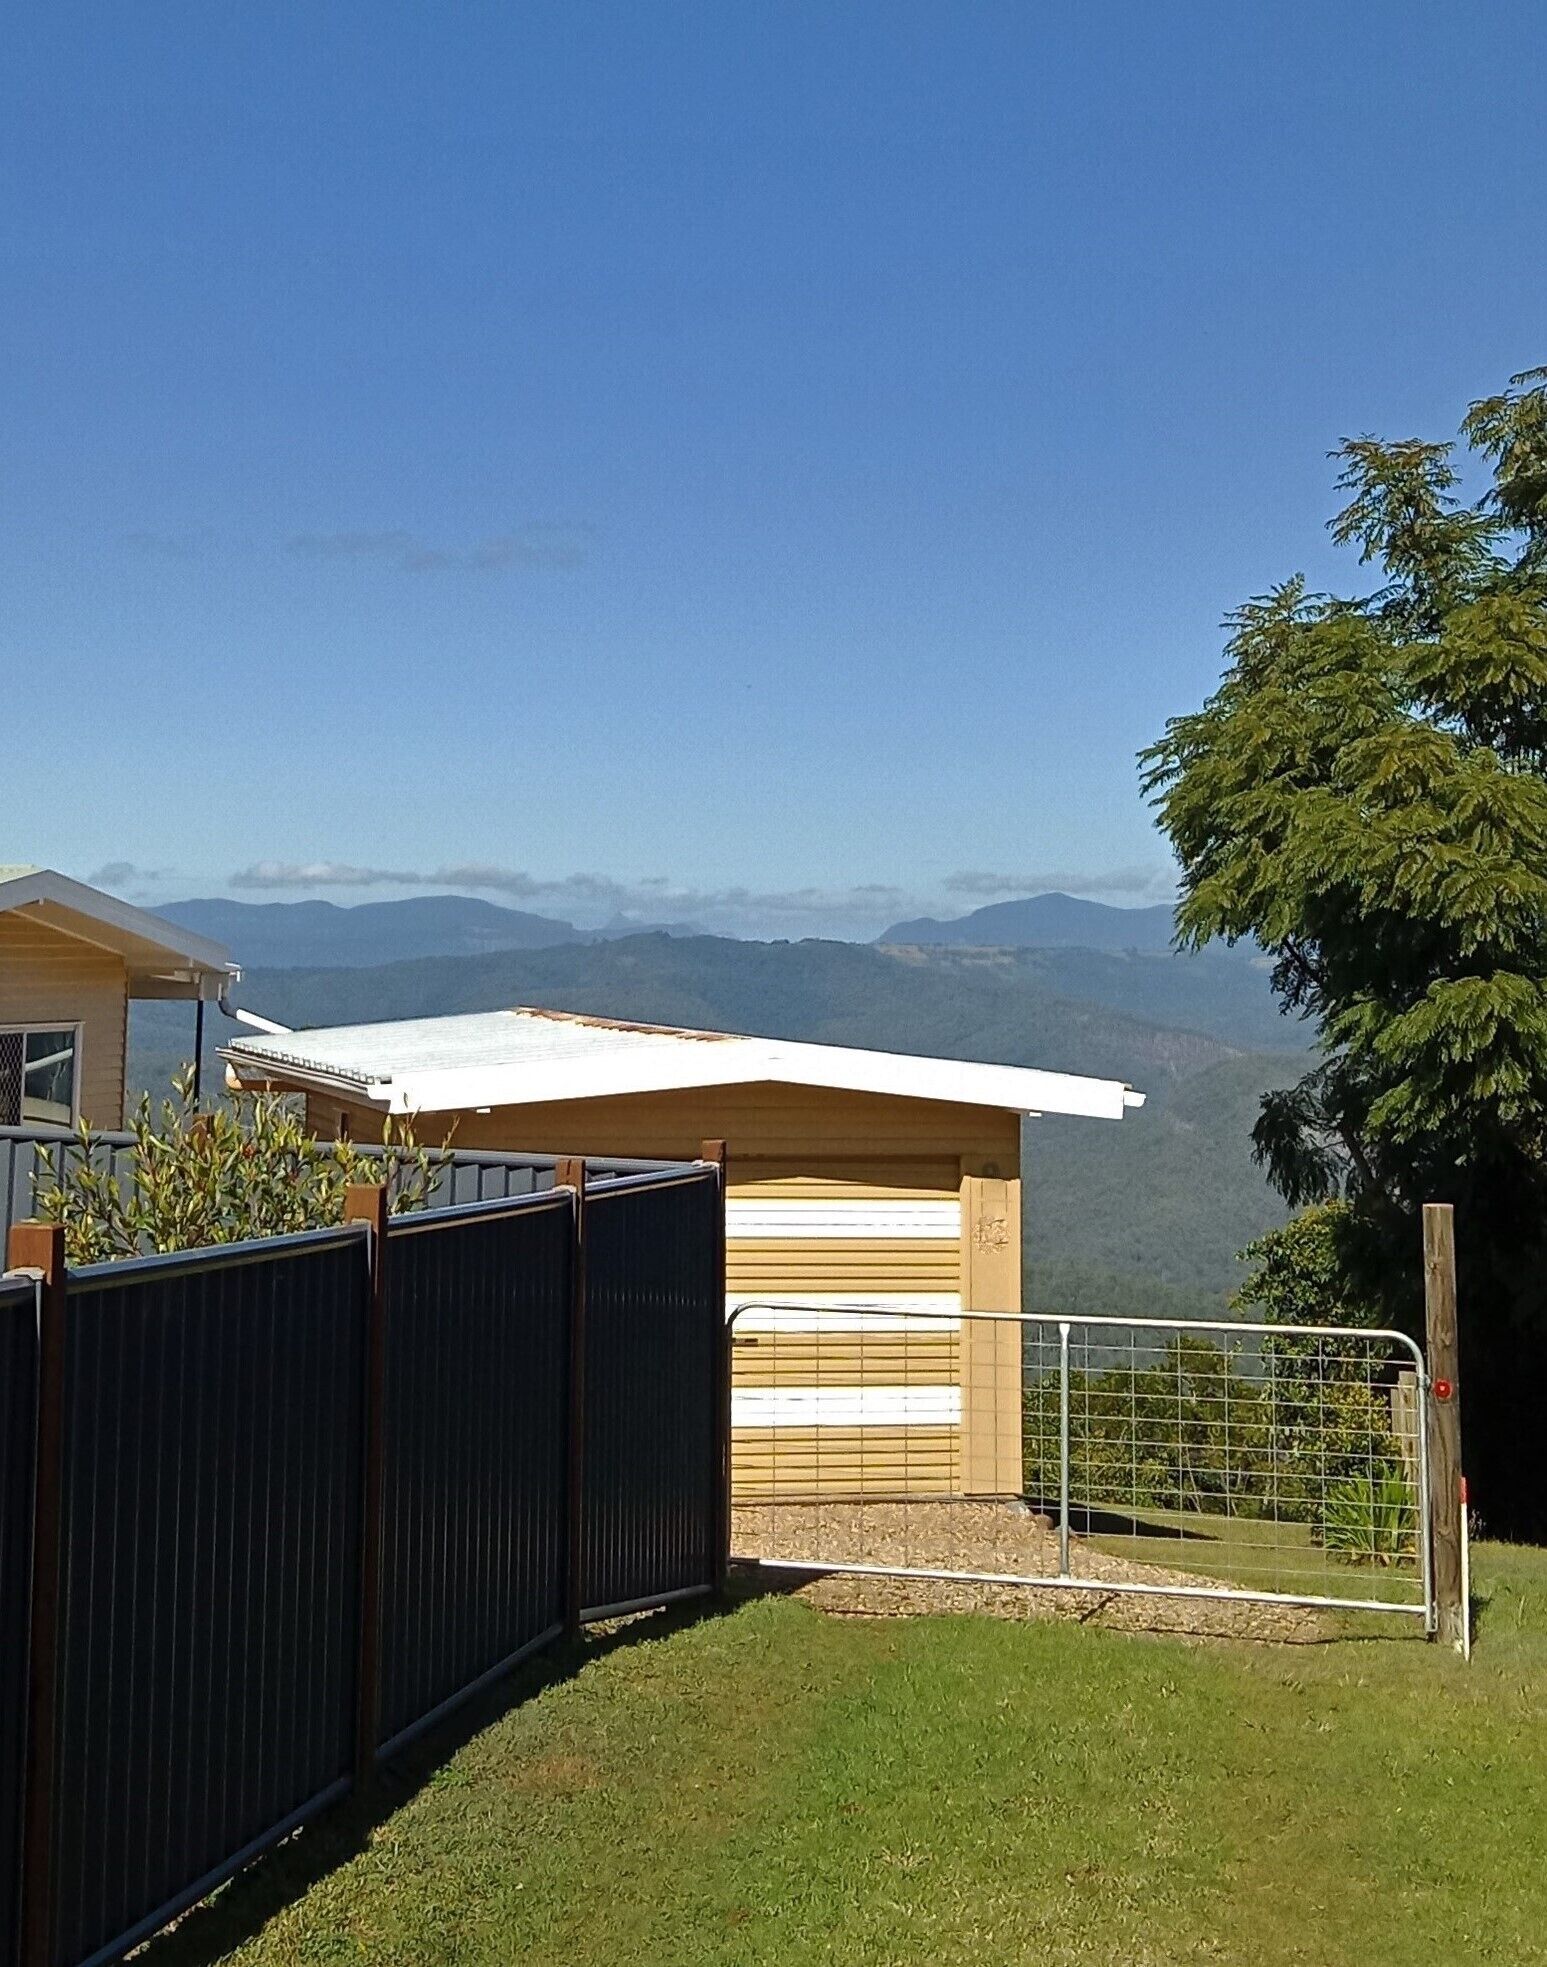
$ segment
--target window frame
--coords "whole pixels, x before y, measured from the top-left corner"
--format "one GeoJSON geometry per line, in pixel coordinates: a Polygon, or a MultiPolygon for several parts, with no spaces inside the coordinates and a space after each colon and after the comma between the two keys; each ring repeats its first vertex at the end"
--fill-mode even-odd
{"type": "Polygon", "coordinates": [[[18,1088],[18,1118],[14,1125],[21,1129],[67,1125],[70,1130],[78,1126],[80,1117],[84,1022],[78,1019],[55,1018],[24,1022],[0,1020],[0,1037],[21,1036],[23,1043],[21,1077],[18,1088]],[[27,1120],[22,1111],[26,1096],[25,1085],[27,1068],[25,1050],[26,1039],[43,1033],[71,1033],[73,1049],[70,1118],[68,1123],[27,1120]]]}

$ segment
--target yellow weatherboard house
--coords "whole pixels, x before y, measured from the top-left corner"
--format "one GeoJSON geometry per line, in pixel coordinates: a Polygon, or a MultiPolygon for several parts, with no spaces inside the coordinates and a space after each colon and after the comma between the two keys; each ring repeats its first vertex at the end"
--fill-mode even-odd
{"type": "Polygon", "coordinates": [[[197,1005],[222,1000],[241,973],[219,946],[145,910],[47,868],[0,865],[0,1126],[74,1125],[83,1120],[96,1129],[117,1129],[123,1123],[127,1019],[130,1000],[182,998],[197,1005]]]}
{"type": "Polygon", "coordinates": [[[735,1318],[733,1464],[737,1499],[780,1493],[1013,1495],[1021,1489],[1020,1327],[961,1319],[963,1310],[1019,1311],[1021,1300],[1021,1122],[1029,1116],[1072,1115],[1118,1120],[1144,1098],[1120,1082],[1031,1069],[634,1023],[535,1008],[245,1037],[221,1050],[236,1082],[303,1093],[315,1132],[379,1138],[384,1115],[413,1116],[425,1141],[451,1136],[459,1148],[691,1159],[707,1137],[728,1142],[727,1302],[735,1318]],[[804,1432],[814,1446],[809,1466],[797,1452],[804,1432]]]}

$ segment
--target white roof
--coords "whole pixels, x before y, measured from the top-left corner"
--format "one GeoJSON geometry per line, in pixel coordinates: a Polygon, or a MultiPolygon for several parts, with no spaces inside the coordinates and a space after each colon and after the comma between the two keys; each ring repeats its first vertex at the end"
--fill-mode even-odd
{"type": "Polygon", "coordinates": [[[0,913],[24,912],[62,933],[123,956],[129,973],[131,995],[138,997],[217,997],[241,974],[222,947],[171,922],[50,869],[27,866],[0,865],[0,913]]]}
{"type": "Polygon", "coordinates": [[[234,1040],[220,1052],[243,1080],[302,1085],[346,1093],[397,1114],[444,1112],[771,1081],[975,1105],[1022,1113],[1048,1112],[1117,1119],[1145,1098],[1121,1082],[1034,1069],[623,1022],[526,1007],[511,1010],[330,1028],[234,1040]]]}

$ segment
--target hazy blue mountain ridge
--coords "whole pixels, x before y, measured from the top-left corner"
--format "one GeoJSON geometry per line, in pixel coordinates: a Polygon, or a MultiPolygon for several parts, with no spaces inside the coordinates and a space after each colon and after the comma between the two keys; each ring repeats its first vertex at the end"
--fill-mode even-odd
{"type": "MultiPolygon", "coordinates": [[[[1125,1079],[1147,1093],[1147,1105],[1116,1124],[1049,1116],[1026,1125],[1025,1204],[1033,1292],[1118,1311],[1146,1301],[1217,1310],[1237,1275],[1235,1251],[1285,1213],[1251,1158],[1249,1136],[1262,1090],[1291,1081],[1303,1068],[1304,1029],[1277,1018],[1260,966],[1142,953],[865,946],[836,942],[756,943],[659,935],[458,957],[428,957],[370,968],[252,970],[238,991],[242,1002],[287,1024],[342,1023],[489,1009],[522,1003],[663,1022],[1059,1069],[1125,1079]],[[1191,1025],[1136,1015],[1130,1006],[1164,1001],[1187,1013],[1191,1025]],[[1255,1033],[1291,1041],[1268,1049],[1255,1033]]],[[[133,1083],[163,1087],[192,1042],[191,1006],[152,1003],[134,1009],[133,1083]]],[[[208,1020],[211,1050],[239,1029],[213,1012],[208,1020]]]]}
{"type": "Polygon", "coordinates": [[[1173,933],[1173,911],[1169,903],[1137,908],[1116,906],[1054,892],[988,904],[958,918],[940,919],[925,917],[895,924],[876,939],[882,943],[1055,948],[1074,947],[1090,950],[1163,950],[1170,946],[1173,933]]]}

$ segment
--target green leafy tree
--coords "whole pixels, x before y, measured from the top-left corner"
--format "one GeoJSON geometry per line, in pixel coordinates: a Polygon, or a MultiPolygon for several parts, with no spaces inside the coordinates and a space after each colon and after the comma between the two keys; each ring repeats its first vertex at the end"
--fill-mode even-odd
{"type": "Polygon", "coordinates": [[[1358,1332],[1381,1325],[1380,1306],[1368,1296],[1353,1294],[1346,1251],[1356,1226],[1348,1203],[1335,1200],[1313,1206],[1250,1243],[1240,1255],[1249,1272],[1231,1302],[1242,1317],[1276,1326],[1333,1326],[1348,1332],[1313,1337],[1297,1331],[1266,1337],[1261,1345],[1275,1508],[1284,1515],[1324,1526],[1332,1490],[1359,1493],[1375,1471],[1402,1462],[1402,1449],[1396,1438],[1393,1385],[1404,1362],[1403,1352],[1389,1341],[1360,1339],[1358,1332]]]}
{"type": "Polygon", "coordinates": [[[75,1142],[41,1151],[44,1172],[33,1202],[39,1217],[65,1225],[67,1261],[77,1265],[155,1252],[179,1251],[330,1226],[342,1221],[346,1189],[352,1184],[386,1182],[394,1214],[424,1207],[434,1186],[436,1156],[418,1144],[410,1123],[388,1121],[380,1149],[373,1151],[353,1141],[313,1139],[290,1100],[271,1094],[237,1095],[205,1112],[192,1099],[192,1070],[174,1081],[174,1096],[154,1111],[148,1095],[142,1096],[132,1126],[134,1145],[110,1167],[84,1126],[75,1142]]]}
{"type": "Polygon", "coordinates": [[[1547,371],[1532,370],[1468,410],[1460,444],[1354,438],[1337,451],[1346,501],[1331,530],[1378,573],[1374,590],[1353,598],[1311,594],[1297,576],[1231,617],[1227,671],[1216,694],[1142,756],[1146,783],[1182,865],[1179,938],[1186,947],[1252,937],[1274,958],[1273,983],[1285,1011],[1315,1024],[1322,1048],[1294,1087],[1264,1096],[1253,1145],[1278,1189],[1294,1205],[1343,1197],[1349,1213],[1335,1253],[1339,1296],[1378,1305],[1383,1320],[1415,1326],[1419,1317],[1418,1212],[1425,1199],[1455,1202],[1462,1263],[1469,1464],[1492,1522],[1519,1530],[1547,1528],[1547,1487],[1534,1475],[1536,1418],[1547,1360],[1547,433],[1547,371]],[[1463,464],[1487,479],[1476,498],[1463,498],[1463,464]]]}

